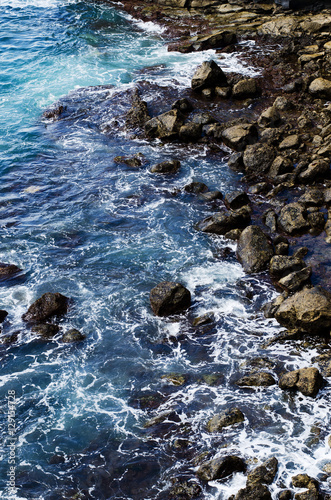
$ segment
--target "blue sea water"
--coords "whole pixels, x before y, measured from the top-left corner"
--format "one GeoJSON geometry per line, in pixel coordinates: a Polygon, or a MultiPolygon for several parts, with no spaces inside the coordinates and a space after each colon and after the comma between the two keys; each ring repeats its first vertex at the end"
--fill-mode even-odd
{"type": "MultiPolygon", "coordinates": [[[[119,111],[126,106],[130,90],[142,84],[148,104],[164,107],[160,90],[168,87],[174,96],[188,88],[195,67],[204,60],[217,57],[214,51],[192,54],[169,53],[161,26],[135,21],[116,5],[62,0],[1,0],[0,7],[1,30],[0,103],[1,238],[0,261],[17,265],[24,271],[15,281],[0,283],[0,307],[9,312],[2,335],[18,334],[14,345],[0,345],[1,379],[1,432],[3,439],[0,467],[0,490],[2,498],[33,499],[87,498],[100,499],[167,499],[173,478],[180,477],[195,482],[196,456],[206,452],[213,456],[239,454],[252,464],[276,455],[280,463],[278,479],[271,488],[273,499],[298,471],[317,476],[331,457],[327,444],[329,396],[325,388],[315,401],[302,396],[291,398],[275,387],[246,391],[233,385],[245,361],[262,356],[271,362],[270,372],[307,366],[316,352],[275,346],[263,350],[261,343],[280,331],[278,326],[259,312],[259,306],[276,294],[267,279],[245,276],[233,253],[236,246],[220,237],[209,237],[195,230],[195,223],[218,209],[182,188],[195,179],[225,193],[240,186],[240,176],[228,169],[225,154],[209,154],[204,146],[181,147],[145,141],[115,128],[119,111]],[[75,327],[86,336],[85,342],[70,344],[39,339],[20,319],[31,303],[46,292],[59,292],[73,299],[69,313],[59,322],[63,332],[75,327]],[[149,291],[162,280],[180,281],[191,290],[193,301],[189,314],[171,321],[154,317],[149,307],[149,291]],[[244,425],[219,435],[209,435],[204,428],[208,418],[230,406],[240,406],[246,417],[244,425]],[[75,117],[54,122],[43,118],[43,112],[60,99],[74,106],[75,117]],[[174,157],[182,161],[179,174],[166,178],[149,173],[150,164],[174,157]],[[116,156],[143,153],[147,163],[137,170],[113,161],[116,156]],[[215,316],[212,327],[192,328],[192,319],[209,312],[215,316]],[[13,393],[15,397],[14,427],[8,416],[13,393]],[[155,426],[145,426],[151,418],[164,414],[163,421],[155,426]],[[16,491],[11,490],[10,471],[14,474],[16,491]]],[[[226,481],[203,485],[203,499],[226,499],[246,483],[244,474],[238,474],[226,481]]],[[[233,54],[222,59],[224,70],[255,74],[255,70],[244,65],[233,54]]]]}

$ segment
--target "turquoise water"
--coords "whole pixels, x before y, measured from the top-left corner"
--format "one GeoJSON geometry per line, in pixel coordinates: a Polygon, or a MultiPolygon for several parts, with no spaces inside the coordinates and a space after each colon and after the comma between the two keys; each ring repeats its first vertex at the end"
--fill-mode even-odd
{"type": "MultiPolygon", "coordinates": [[[[281,463],[279,481],[272,489],[275,496],[282,482],[288,485],[292,474],[307,469],[316,476],[329,455],[324,441],[327,425],[327,391],[315,402],[302,397],[289,402],[278,388],[246,392],[231,385],[243,361],[261,355],[279,359],[287,368],[305,366],[314,353],[289,354],[285,348],[260,349],[261,341],[280,331],[276,324],[258,314],[258,307],[275,293],[267,280],[245,276],[233,253],[234,244],[195,231],[195,223],[219,208],[183,191],[183,187],[193,180],[203,181],[211,188],[226,192],[241,185],[239,176],[227,169],[224,153],[209,154],[205,146],[182,147],[137,139],[114,125],[128,108],[130,92],[138,83],[151,109],[170,109],[167,104],[186,91],[195,68],[203,60],[217,57],[213,51],[195,54],[168,53],[161,27],[137,22],[113,6],[71,1],[5,0],[0,4],[1,30],[0,126],[1,182],[0,214],[1,227],[0,261],[17,265],[24,270],[18,279],[0,286],[1,308],[9,312],[2,334],[18,333],[17,343],[1,348],[1,433],[5,437],[0,468],[0,489],[3,498],[58,499],[62,498],[129,499],[167,499],[172,478],[195,479],[194,456],[207,451],[216,453],[226,445],[229,452],[242,454],[248,461],[276,455],[281,463]],[[20,318],[34,300],[49,290],[73,298],[70,310],[60,323],[63,332],[75,327],[87,336],[84,342],[71,345],[37,339],[20,318]],[[149,307],[149,291],[161,280],[180,280],[192,292],[193,304],[188,316],[176,321],[154,318],[149,307]],[[247,418],[244,427],[221,436],[206,435],[204,424],[215,413],[231,405],[241,405],[247,418]],[[175,156],[183,163],[178,175],[166,178],[150,174],[149,165],[175,156]],[[68,104],[69,118],[53,122],[43,118],[43,111],[59,100],[68,104]],[[143,153],[147,163],[137,170],[114,162],[115,156],[143,153]],[[15,442],[8,435],[8,391],[16,391],[15,442]],[[193,317],[212,312],[216,322],[210,330],[198,331],[191,326],[193,317]],[[316,422],[322,427],[320,442],[312,447],[307,446],[310,429],[316,422]],[[172,412],[167,422],[156,427],[144,427],[149,419],[166,411],[172,412]],[[12,441],[15,449],[15,494],[8,483],[12,441]],[[185,376],[185,383],[179,387],[164,377],[173,373],[185,376]],[[217,385],[210,385],[205,375],[216,374],[217,385]],[[188,441],[185,449],[178,448],[175,443],[179,438],[188,441]],[[230,257],[224,258],[224,247],[230,247],[230,257]]],[[[203,486],[203,499],[226,499],[245,483],[244,475],[238,474],[227,482],[203,486]]],[[[221,60],[225,69],[255,74],[232,55],[221,60]]]]}

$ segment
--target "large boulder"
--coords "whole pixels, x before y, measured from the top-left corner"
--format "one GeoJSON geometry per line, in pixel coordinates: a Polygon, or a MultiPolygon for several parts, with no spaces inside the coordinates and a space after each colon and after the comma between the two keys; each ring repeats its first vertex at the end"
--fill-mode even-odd
{"type": "Polygon", "coordinates": [[[243,161],[245,169],[246,174],[252,176],[256,176],[260,175],[270,169],[275,157],[275,149],[267,144],[253,144],[255,145],[250,145],[245,149],[243,157],[243,161]]]}
{"type": "Polygon", "coordinates": [[[167,316],[184,312],[184,311],[190,307],[191,303],[191,295],[188,289],[187,289],[180,283],[164,281],[160,283],[150,291],[150,301],[153,312],[158,316],[167,316]]]}
{"type": "Polygon", "coordinates": [[[66,314],[68,307],[70,299],[59,293],[48,293],[44,294],[31,305],[26,313],[22,317],[23,320],[30,323],[42,323],[51,318],[55,316],[60,316],[66,314]]]}
{"type": "Polygon", "coordinates": [[[173,139],[178,137],[179,131],[184,122],[185,116],[177,109],[173,109],[171,110],[151,119],[146,122],[145,127],[145,133],[147,137],[152,138],[157,138],[169,140],[173,139]]]}
{"type": "Polygon", "coordinates": [[[258,483],[253,485],[248,485],[244,488],[238,491],[239,492],[235,495],[234,500],[271,500],[272,498],[270,492],[267,487],[263,484],[258,483]]]}
{"type": "Polygon", "coordinates": [[[330,331],[331,327],[331,293],[319,286],[303,290],[296,293],[282,302],[275,314],[276,320],[283,326],[289,329],[298,328],[312,334],[318,334],[324,331],[330,331]]]}
{"type": "Polygon", "coordinates": [[[220,432],[224,428],[237,423],[243,422],[245,418],[241,410],[235,407],[236,408],[227,409],[211,418],[207,424],[207,429],[209,433],[220,432]]]}
{"type": "Polygon", "coordinates": [[[243,230],[238,241],[237,252],[237,257],[244,269],[248,273],[252,273],[261,271],[265,269],[274,253],[273,247],[268,238],[261,229],[260,227],[253,225],[243,230]]]}
{"type": "Polygon", "coordinates": [[[247,146],[253,144],[257,141],[258,136],[256,127],[251,124],[245,123],[243,124],[235,125],[225,129],[222,133],[222,138],[224,143],[229,147],[236,151],[244,151],[247,146]]]}
{"type": "Polygon", "coordinates": [[[198,469],[197,474],[200,479],[204,481],[210,481],[224,478],[229,476],[235,472],[244,472],[246,469],[246,465],[243,459],[237,456],[229,455],[231,456],[222,457],[211,460],[202,464],[198,469]]]}
{"type": "Polygon", "coordinates": [[[289,234],[298,234],[304,232],[309,228],[309,224],[305,217],[306,213],[305,207],[301,204],[297,202],[293,202],[286,205],[282,208],[279,216],[278,221],[279,229],[289,234]]]}
{"type": "Polygon", "coordinates": [[[250,211],[247,207],[243,207],[237,210],[228,212],[224,211],[217,213],[199,222],[197,226],[197,229],[204,232],[222,235],[226,234],[229,230],[246,227],[250,222],[250,211]]]}
{"type": "Polygon", "coordinates": [[[194,74],[192,78],[191,85],[192,89],[196,91],[201,91],[206,88],[213,88],[217,86],[223,87],[228,85],[227,79],[222,69],[218,66],[216,62],[212,60],[203,62],[197,69],[194,74]]]}
{"type": "Polygon", "coordinates": [[[247,78],[249,79],[245,79],[241,80],[234,85],[232,89],[232,96],[235,98],[239,99],[243,99],[256,96],[258,93],[258,89],[256,81],[256,79],[252,78],[247,78]]]}
{"type": "Polygon", "coordinates": [[[314,97],[318,98],[327,99],[331,99],[331,81],[323,78],[316,78],[316,79],[312,81],[309,87],[309,91],[314,97]]]}
{"type": "Polygon", "coordinates": [[[286,389],[293,390],[297,390],[306,396],[315,397],[323,384],[323,378],[317,368],[313,367],[309,367],[285,373],[281,376],[279,380],[279,387],[284,390],[286,389]]]}
{"type": "Polygon", "coordinates": [[[321,159],[316,159],[312,161],[304,171],[299,174],[298,178],[301,182],[305,183],[309,183],[314,181],[318,179],[324,179],[330,172],[330,162],[320,158],[321,159]]]}
{"type": "Polygon", "coordinates": [[[258,466],[249,473],[247,477],[247,484],[253,485],[256,484],[270,484],[274,481],[278,468],[278,461],[276,457],[272,457],[264,462],[259,466],[258,466]]]}

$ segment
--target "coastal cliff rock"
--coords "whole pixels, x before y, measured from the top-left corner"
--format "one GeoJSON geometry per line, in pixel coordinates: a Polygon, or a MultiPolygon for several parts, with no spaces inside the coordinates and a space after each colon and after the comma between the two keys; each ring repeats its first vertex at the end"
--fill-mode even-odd
{"type": "Polygon", "coordinates": [[[153,312],[158,316],[167,316],[184,312],[184,311],[190,307],[191,303],[191,295],[188,289],[187,289],[180,283],[164,281],[160,283],[150,291],[150,301],[153,312]]]}

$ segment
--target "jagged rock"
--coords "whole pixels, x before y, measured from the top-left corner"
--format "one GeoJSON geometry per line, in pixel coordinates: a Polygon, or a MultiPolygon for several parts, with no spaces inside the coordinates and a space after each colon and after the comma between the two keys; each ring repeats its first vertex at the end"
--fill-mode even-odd
{"type": "Polygon", "coordinates": [[[214,321],[214,317],[212,313],[207,313],[203,315],[194,319],[192,323],[192,324],[194,327],[198,327],[213,323],[214,321]]]}
{"type": "Polygon", "coordinates": [[[279,150],[283,150],[293,148],[291,149],[296,149],[299,147],[300,143],[300,138],[298,134],[292,134],[283,139],[283,140],[279,145],[279,150]]]}
{"type": "Polygon", "coordinates": [[[16,275],[22,271],[19,267],[13,264],[0,263],[0,281],[6,280],[11,278],[16,275]]]}
{"type": "MultiPolygon", "coordinates": [[[[242,152],[232,153],[228,160],[228,166],[232,169],[238,171],[239,169],[239,171],[243,170],[244,167],[243,162],[243,154],[242,152]]],[[[330,202],[331,200],[331,195],[330,197],[330,202]]]]}
{"type": "Polygon", "coordinates": [[[292,498],[292,491],[290,490],[283,490],[279,492],[277,499],[280,500],[291,500],[292,498]]]}
{"type": "Polygon", "coordinates": [[[192,89],[196,91],[201,91],[206,88],[213,88],[217,86],[223,87],[228,85],[227,79],[222,69],[218,66],[216,62],[212,60],[203,62],[201,66],[198,67],[194,74],[192,78],[191,85],[192,89]]]}
{"type": "Polygon", "coordinates": [[[235,472],[244,472],[246,469],[246,465],[244,461],[240,457],[229,455],[231,456],[222,457],[211,460],[202,464],[198,469],[197,474],[200,479],[204,481],[210,481],[224,478],[229,476],[235,472]]]}
{"type": "Polygon", "coordinates": [[[257,176],[267,171],[271,166],[274,160],[275,156],[275,152],[274,148],[266,144],[256,144],[247,146],[244,152],[243,159],[246,174],[250,176],[257,176]]]}
{"type": "Polygon", "coordinates": [[[265,304],[262,309],[266,318],[270,318],[274,317],[276,312],[281,304],[285,299],[282,295],[279,295],[272,301],[265,304]]]}
{"type": "Polygon", "coordinates": [[[66,297],[59,293],[45,293],[31,305],[26,313],[22,317],[23,320],[30,323],[42,323],[51,318],[55,316],[60,316],[66,314],[68,309],[69,299],[66,297]]]}
{"type": "Polygon", "coordinates": [[[4,335],[0,336],[0,344],[3,345],[7,346],[17,342],[18,338],[18,334],[19,332],[8,335],[4,335]]]}
{"type": "Polygon", "coordinates": [[[226,239],[235,240],[233,241],[238,241],[239,238],[242,231],[242,230],[238,228],[227,232],[224,236],[226,239]]]}
{"type": "Polygon", "coordinates": [[[317,98],[326,99],[330,100],[331,98],[331,81],[323,78],[315,78],[311,83],[309,87],[309,91],[313,96],[317,98]]]}
{"type": "Polygon", "coordinates": [[[247,479],[247,485],[262,484],[271,484],[274,480],[277,473],[278,467],[278,461],[274,456],[264,462],[259,466],[254,469],[248,474],[247,479]]]}
{"type": "Polygon", "coordinates": [[[274,178],[280,175],[281,175],[292,172],[293,168],[293,162],[287,158],[285,158],[281,156],[277,156],[274,160],[269,170],[268,175],[269,177],[274,178]]]}
{"type": "Polygon", "coordinates": [[[306,474],[301,474],[292,477],[292,483],[294,487],[301,488],[309,488],[305,492],[295,494],[295,500],[319,500],[319,485],[317,481],[306,474]]]}
{"type": "Polygon", "coordinates": [[[324,331],[330,331],[331,325],[331,293],[319,286],[297,292],[292,296],[286,299],[279,307],[275,315],[276,320],[283,326],[289,329],[298,328],[312,334],[318,334],[324,331]]]}
{"type": "Polygon", "coordinates": [[[314,363],[318,363],[322,376],[329,377],[331,376],[331,354],[323,354],[313,358],[312,361],[314,363]]]}
{"type": "Polygon", "coordinates": [[[151,167],[150,171],[152,172],[150,173],[169,174],[173,174],[177,173],[180,167],[180,161],[176,160],[168,160],[170,161],[165,161],[155,165],[151,167]]]}
{"type": "Polygon", "coordinates": [[[330,172],[330,163],[322,159],[316,159],[308,165],[307,169],[302,172],[298,175],[298,179],[302,182],[307,183],[314,181],[319,178],[324,179],[330,172]]]}
{"type": "Polygon", "coordinates": [[[203,125],[213,124],[217,123],[217,121],[211,113],[207,112],[198,112],[200,113],[195,113],[191,118],[191,122],[194,123],[199,124],[205,126],[203,125]]]}
{"type": "Polygon", "coordinates": [[[307,218],[307,220],[311,228],[310,232],[314,232],[314,234],[317,233],[317,234],[323,230],[325,223],[324,215],[323,213],[319,211],[315,211],[315,212],[308,213],[307,218]]]}
{"type": "Polygon", "coordinates": [[[185,186],[184,185],[184,190],[189,193],[199,194],[202,193],[208,192],[208,188],[207,185],[201,182],[191,182],[191,183],[185,186]]]}
{"type": "Polygon", "coordinates": [[[193,109],[193,105],[188,99],[184,98],[177,100],[172,104],[172,109],[177,109],[183,113],[190,113],[193,109]]]}
{"type": "Polygon", "coordinates": [[[169,140],[177,137],[180,129],[183,124],[184,120],[184,115],[177,109],[173,109],[149,120],[145,124],[145,133],[147,137],[152,138],[156,138],[165,139],[169,140]]]}
{"type": "Polygon", "coordinates": [[[3,323],[5,319],[8,315],[8,312],[4,310],[0,310],[0,323],[3,323]]]}
{"type": "Polygon", "coordinates": [[[213,418],[208,421],[207,425],[207,429],[209,433],[220,432],[224,428],[244,421],[244,416],[240,409],[236,408],[233,408],[225,410],[219,414],[215,415],[213,418]]]}
{"type": "Polygon", "coordinates": [[[146,122],[150,119],[147,108],[147,103],[142,100],[137,89],[135,89],[132,98],[132,106],[127,114],[126,119],[126,126],[129,128],[139,128],[144,126],[146,122]]]}
{"type": "Polygon", "coordinates": [[[305,231],[309,228],[309,224],[305,218],[306,211],[304,206],[298,202],[294,202],[286,205],[282,208],[278,220],[278,224],[280,229],[289,234],[301,233],[305,231]]]}
{"type": "Polygon", "coordinates": [[[160,376],[162,377],[161,378],[161,379],[171,385],[176,386],[181,386],[185,384],[186,380],[186,376],[181,374],[171,373],[160,376]]]}
{"type": "Polygon", "coordinates": [[[261,271],[265,269],[274,253],[273,248],[268,238],[258,226],[252,225],[243,230],[238,241],[237,252],[237,257],[243,266],[245,272],[252,273],[261,271]]]}
{"type": "Polygon", "coordinates": [[[197,123],[189,122],[180,127],[179,132],[179,139],[184,142],[193,143],[197,142],[200,138],[202,133],[202,125],[197,123]]]}
{"type": "Polygon", "coordinates": [[[278,279],[283,277],[293,272],[301,270],[305,267],[305,263],[302,259],[291,256],[275,255],[277,256],[272,257],[270,261],[270,266],[269,268],[271,275],[278,279]]]}
{"type": "MultiPolygon", "coordinates": [[[[233,44],[237,42],[236,32],[225,30],[215,32],[210,35],[199,36],[195,36],[183,42],[177,42],[170,44],[169,49],[171,51],[178,51],[182,53],[187,53],[211,49],[214,48],[222,48],[233,44]]],[[[192,3],[189,7],[193,8],[192,3]]]]}
{"type": "Polygon", "coordinates": [[[261,113],[260,118],[259,116],[258,122],[259,126],[264,127],[275,127],[279,124],[280,120],[280,114],[278,110],[275,106],[271,106],[261,113]]]}
{"type": "Polygon", "coordinates": [[[190,482],[186,481],[182,481],[177,478],[173,480],[173,484],[169,492],[169,497],[178,500],[190,500],[194,498],[199,497],[202,491],[201,486],[197,482],[191,481],[190,482]]]}
{"type": "Polygon", "coordinates": [[[310,266],[307,266],[299,271],[293,272],[278,280],[280,286],[290,292],[294,292],[300,289],[305,285],[306,285],[310,278],[312,273],[312,270],[310,266]]]}
{"type": "Polygon", "coordinates": [[[132,156],[117,156],[114,158],[114,162],[116,163],[128,165],[128,166],[136,168],[142,166],[144,158],[144,154],[138,153],[132,156]]]}
{"type": "Polygon", "coordinates": [[[235,495],[234,500],[271,500],[272,498],[270,493],[267,487],[263,484],[257,484],[253,485],[249,485],[242,489],[238,491],[239,492],[235,495]]]}
{"type": "Polygon", "coordinates": [[[245,376],[236,381],[235,384],[241,387],[249,386],[250,387],[252,386],[265,387],[277,384],[276,383],[276,382],[272,375],[266,372],[259,372],[246,376],[245,376]]]}
{"type": "Polygon", "coordinates": [[[256,81],[254,78],[247,78],[249,79],[245,79],[241,80],[234,85],[232,89],[232,95],[234,98],[243,99],[251,97],[255,97],[258,93],[258,89],[256,81]]]}
{"type": "Polygon", "coordinates": [[[42,323],[34,326],[31,329],[32,332],[44,338],[51,338],[55,336],[59,331],[60,329],[58,325],[46,323],[42,323]]]}
{"type": "Polygon", "coordinates": [[[247,123],[233,126],[225,129],[222,133],[222,138],[225,144],[231,148],[236,151],[242,151],[249,145],[254,144],[257,140],[257,131],[255,126],[247,123]]]}
{"type": "Polygon", "coordinates": [[[320,373],[317,368],[313,367],[309,367],[289,372],[282,375],[279,380],[279,387],[284,390],[287,389],[297,390],[306,396],[315,397],[323,384],[323,379],[320,373]]]}
{"type": "Polygon", "coordinates": [[[268,209],[263,215],[263,219],[262,217],[263,222],[269,229],[272,233],[275,233],[277,230],[277,216],[274,210],[272,209],[268,209]]]}
{"type": "Polygon", "coordinates": [[[198,223],[197,227],[200,231],[217,234],[223,235],[229,231],[233,229],[240,228],[247,226],[250,222],[250,211],[246,206],[238,210],[229,212],[222,211],[213,215],[214,216],[209,217],[198,223]]]}
{"type": "Polygon", "coordinates": [[[61,341],[63,343],[67,343],[83,341],[86,337],[81,332],[76,329],[70,329],[62,336],[61,341]]]}
{"type": "Polygon", "coordinates": [[[322,206],[324,202],[324,193],[320,189],[312,188],[307,188],[304,194],[299,197],[298,202],[303,204],[307,207],[308,206],[322,206]]]}
{"type": "Polygon", "coordinates": [[[166,281],[160,283],[150,291],[150,301],[153,312],[158,316],[167,316],[184,312],[184,311],[190,307],[191,303],[191,295],[188,289],[179,283],[166,281]]]}
{"type": "Polygon", "coordinates": [[[224,201],[228,208],[235,210],[249,204],[250,202],[248,195],[245,192],[241,191],[234,191],[225,195],[224,201]]]}
{"type": "Polygon", "coordinates": [[[221,192],[217,190],[213,191],[211,191],[204,193],[201,194],[201,199],[202,197],[205,201],[210,202],[208,201],[220,200],[224,197],[223,196],[221,192]]]}

